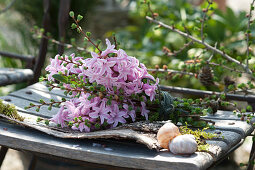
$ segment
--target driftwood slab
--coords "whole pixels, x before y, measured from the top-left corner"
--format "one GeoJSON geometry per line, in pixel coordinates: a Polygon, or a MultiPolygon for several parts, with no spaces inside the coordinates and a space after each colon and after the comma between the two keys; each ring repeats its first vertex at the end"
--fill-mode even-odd
{"type": "Polygon", "coordinates": [[[198,152],[188,157],[177,156],[165,151],[156,152],[160,149],[155,138],[157,130],[166,122],[157,122],[153,123],[143,122],[139,122],[122,126],[114,129],[94,132],[90,133],[83,133],[60,129],[51,124],[47,127],[43,122],[37,123],[36,120],[38,116],[48,118],[55,114],[58,110],[58,108],[53,107],[51,111],[47,110],[47,107],[42,107],[39,113],[33,109],[29,110],[22,109],[31,102],[38,103],[39,99],[49,100],[52,98],[57,101],[61,99],[64,95],[62,91],[55,89],[48,93],[47,87],[42,83],[38,83],[24,89],[14,92],[7,96],[0,97],[7,102],[15,104],[21,116],[25,117],[25,122],[10,122],[5,116],[0,114],[0,145],[21,150],[26,150],[43,154],[52,155],[75,160],[114,166],[143,169],[206,169],[226,155],[243,141],[243,139],[253,131],[253,128],[245,122],[241,121],[230,112],[220,111],[215,115],[209,115],[204,118],[210,119],[216,122],[215,126],[216,130],[207,130],[213,133],[216,132],[222,134],[223,138],[221,137],[206,142],[210,144],[210,153],[198,152]],[[98,139],[100,138],[108,138],[106,139],[98,139]]]}

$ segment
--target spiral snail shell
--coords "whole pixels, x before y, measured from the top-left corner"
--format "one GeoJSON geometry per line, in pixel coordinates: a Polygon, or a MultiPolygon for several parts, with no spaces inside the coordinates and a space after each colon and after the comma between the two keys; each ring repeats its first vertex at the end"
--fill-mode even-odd
{"type": "Polygon", "coordinates": [[[189,155],[194,153],[197,149],[197,143],[194,136],[189,134],[185,134],[187,135],[181,135],[176,137],[171,141],[169,143],[169,149],[173,154],[184,155],[189,155]]]}
{"type": "Polygon", "coordinates": [[[163,125],[159,130],[157,134],[157,139],[161,147],[164,147],[162,148],[168,149],[169,147],[169,141],[170,141],[174,138],[179,135],[181,135],[177,126],[172,123],[167,123],[163,125]]]}

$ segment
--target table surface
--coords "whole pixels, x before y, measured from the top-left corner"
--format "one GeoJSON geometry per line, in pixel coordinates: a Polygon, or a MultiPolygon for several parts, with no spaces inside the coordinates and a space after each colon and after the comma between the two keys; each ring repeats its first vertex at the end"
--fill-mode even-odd
{"type": "MultiPolygon", "coordinates": [[[[214,115],[205,116],[206,119],[210,119],[216,122],[215,129],[214,131],[221,132],[223,137],[207,141],[210,145],[210,150],[213,155],[205,152],[198,152],[188,157],[174,155],[169,152],[158,152],[149,149],[145,146],[131,141],[119,140],[105,140],[77,139],[63,139],[51,136],[35,130],[10,123],[1,119],[0,120],[0,145],[20,150],[25,150],[69,159],[113,166],[143,169],[206,169],[214,163],[226,155],[226,153],[242,142],[245,137],[253,132],[253,127],[243,121],[240,121],[232,112],[224,111],[219,111],[214,115]]],[[[49,92],[46,86],[42,83],[38,83],[21,90],[16,91],[6,96],[0,97],[2,99],[8,102],[16,105],[20,114],[29,114],[32,116],[39,116],[48,118],[57,113],[58,108],[53,107],[51,111],[48,110],[46,106],[41,108],[40,112],[36,112],[35,109],[26,110],[22,109],[30,103],[38,103],[39,99],[44,99],[45,101],[52,99],[59,101],[64,96],[63,91],[56,89],[49,92]]]]}

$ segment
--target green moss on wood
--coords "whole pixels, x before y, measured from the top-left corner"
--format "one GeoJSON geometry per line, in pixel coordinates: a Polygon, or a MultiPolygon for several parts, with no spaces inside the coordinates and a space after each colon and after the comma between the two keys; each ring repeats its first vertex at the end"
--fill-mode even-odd
{"type": "Polygon", "coordinates": [[[187,127],[187,124],[186,126],[182,126],[180,127],[180,131],[182,135],[187,134],[191,134],[195,136],[196,140],[196,141],[198,144],[198,151],[209,151],[209,144],[207,144],[205,140],[209,140],[215,138],[222,137],[224,136],[213,133],[207,132],[205,130],[209,128],[204,128],[201,130],[202,129],[193,130],[187,127]]]}
{"type": "Polygon", "coordinates": [[[16,108],[13,104],[4,104],[2,99],[1,101],[0,99],[0,114],[3,114],[13,119],[20,120],[18,121],[22,121],[25,119],[19,115],[16,108]]]}

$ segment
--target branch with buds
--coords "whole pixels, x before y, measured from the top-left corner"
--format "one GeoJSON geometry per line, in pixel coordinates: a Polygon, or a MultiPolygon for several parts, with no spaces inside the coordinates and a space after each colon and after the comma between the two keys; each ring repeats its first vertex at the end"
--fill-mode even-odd
{"type": "MultiPolygon", "coordinates": [[[[219,54],[229,61],[232,62],[233,62],[242,67],[245,72],[250,75],[252,75],[253,72],[247,66],[247,65],[233,58],[227,54],[225,52],[218,49],[201,40],[198,39],[188,34],[177,29],[173,26],[168,25],[162,22],[152,18],[153,17],[146,16],[146,19],[152,22],[161,26],[162,27],[166,28],[183,36],[189,39],[190,39],[195,42],[203,45],[209,50],[210,50],[215,53],[219,54]]],[[[255,79],[253,76],[252,79],[255,79]]]]}

